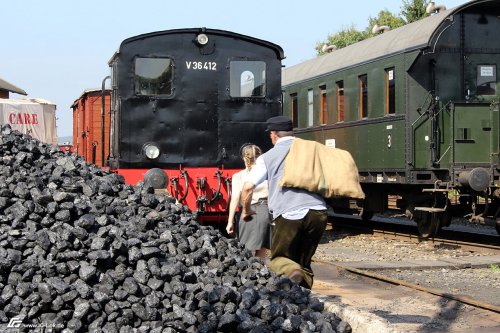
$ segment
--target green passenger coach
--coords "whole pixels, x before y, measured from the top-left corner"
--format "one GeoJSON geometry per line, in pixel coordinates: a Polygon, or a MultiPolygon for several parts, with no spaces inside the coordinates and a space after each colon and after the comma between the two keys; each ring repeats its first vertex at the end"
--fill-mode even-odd
{"type": "MultiPolygon", "coordinates": [[[[396,206],[417,223],[421,236],[433,236],[455,216],[466,216],[474,223],[495,223],[500,234],[500,227],[497,220],[500,205],[499,174],[499,103],[500,87],[497,79],[500,62],[500,0],[475,0],[451,9],[439,11],[426,18],[287,68],[283,72],[283,112],[292,118],[297,136],[349,151],[357,163],[366,200],[359,205],[366,217],[386,211],[392,199],[396,199],[396,206]]],[[[346,205],[346,200],[334,200],[331,205],[338,208],[346,205]]]]}

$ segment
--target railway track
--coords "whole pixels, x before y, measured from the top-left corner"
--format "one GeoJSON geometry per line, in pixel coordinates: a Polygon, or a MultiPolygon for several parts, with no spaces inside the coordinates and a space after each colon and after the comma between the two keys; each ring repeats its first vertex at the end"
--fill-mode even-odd
{"type": "Polygon", "coordinates": [[[438,244],[446,244],[452,246],[457,246],[466,247],[472,250],[479,250],[483,249],[500,251],[500,235],[485,233],[469,230],[442,229],[438,235],[438,237],[424,238],[418,235],[418,231],[415,223],[402,219],[376,217],[372,220],[366,221],[359,218],[346,215],[334,215],[329,218],[333,227],[356,231],[362,233],[366,233],[381,237],[389,237],[393,239],[403,239],[412,242],[419,242],[426,241],[438,244]]]}
{"type": "MultiPolygon", "coordinates": [[[[461,323],[467,326],[466,331],[473,331],[482,327],[494,327],[493,332],[500,328],[500,301],[496,295],[500,295],[500,247],[495,243],[496,239],[485,238],[479,243],[474,239],[474,235],[453,234],[453,237],[426,239],[418,237],[414,225],[407,228],[385,224],[375,227],[360,220],[344,219],[336,218],[325,233],[324,239],[318,248],[312,266],[315,273],[315,283],[313,291],[326,297],[334,297],[332,307],[340,315],[346,311],[339,304],[353,306],[351,325],[356,326],[356,313],[369,312],[368,316],[362,320],[369,323],[382,322],[390,325],[396,331],[417,331],[429,327],[438,331],[463,331],[463,327],[454,327],[461,323]]],[[[368,328],[357,331],[381,331],[367,324],[368,328]]]]}
{"type": "MultiPolygon", "coordinates": [[[[323,265],[322,269],[327,271],[333,268],[327,266],[333,266],[337,269],[344,270],[351,273],[392,284],[403,286],[430,294],[453,300],[476,307],[495,312],[500,314],[500,306],[498,305],[478,300],[472,297],[458,294],[453,294],[441,289],[427,287],[404,280],[392,278],[384,275],[384,270],[390,269],[394,270],[407,268],[407,266],[395,267],[392,265],[386,266],[380,265],[376,268],[378,272],[373,272],[374,266],[370,269],[361,269],[353,267],[349,265],[337,263],[331,263],[324,261],[315,261],[316,266],[323,265]]],[[[417,269],[414,266],[413,269],[417,269]]]]}
{"type": "Polygon", "coordinates": [[[427,288],[417,284],[402,280],[389,278],[383,275],[369,271],[356,269],[319,261],[314,261],[313,266],[316,276],[313,292],[317,293],[327,309],[350,323],[354,332],[430,332],[434,331],[445,332],[497,332],[500,328],[500,309],[498,305],[481,301],[465,295],[454,295],[442,290],[434,288],[427,288]]]}

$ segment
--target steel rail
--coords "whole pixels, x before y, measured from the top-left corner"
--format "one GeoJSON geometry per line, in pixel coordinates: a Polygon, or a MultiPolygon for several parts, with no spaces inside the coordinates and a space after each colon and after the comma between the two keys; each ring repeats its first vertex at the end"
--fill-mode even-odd
{"type": "MultiPolygon", "coordinates": [[[[336,221],[333,226],[337,225],[346,228],[370,232],[371,234],[376,236],[380,235],[393,237],[396,239],[404,239],[418,243],[422,242],[443,243],[441,244],[455,245],[472,249],[486,249],[500,252],[500,245],[496,245],[484,243],[472,242],[468,242],[451,238],[438,238],[434,237],[428,238],[423,238],[415,233],[380,229],[376,229],[372,226],[358,223],[345,223],[336,221]]],[[[382,222],[389,226],[404,227],[408,227],[408,226],[395,223],[382,222]]],[[[453,231],[447,230],[448,233],[453,233],[453,231]]],[[[474,233],[470,234],[474,236],[474,233]]],[[[484,235],[487,237],[490,235],[484,235]]]]}
{"type": "Polygon", "coordinates": [[[437,243],[451,245],[457,245],[469,249],[489,249],[494,250],[500,252],[500,246],[488,244],[476,243],[468,242],[457,240],[441,238],[431,238],[423,239],[417,235],[409,234],[387,231],[386,230],[372,229],[373,235],[388,235],[392,236],[396,239],[403,239],[408,240],[419,243],[424,242],[437,243]]]}
{"type": "Polygon", "coordinates": [[[397,285],[405,286],[406,287],[421,291],[438,296],[457,301],[480,308],[488,310],[493,312],[500,313],[500,306],[479,301],[473,298],[467,296],[457,295],[445,292],[437,289],[425,287],[409,282],[397,279],[391,278],[378,274],[367,271],[354,268],[346,266],[340,264],[325,262],[326,261],[314,260],[317,262],[328,265],[333,265],[339,268],[350,272],[359,275],[365,276],[370,278],[397,285]]]}

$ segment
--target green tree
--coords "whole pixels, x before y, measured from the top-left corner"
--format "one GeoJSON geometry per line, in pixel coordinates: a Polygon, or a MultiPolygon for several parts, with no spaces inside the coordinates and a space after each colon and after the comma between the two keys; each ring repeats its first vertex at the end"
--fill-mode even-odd
{"type": "Polygon", "coordinates": [[[365,39],[370,36],[364,31],[358,31],[353,24],[349,28],[345,28],[338,32],[334,34],[328,36],[326,41],[322,42],[318,42],[316,45],[316,50],[318,55],[324,54],[328,52],[324,48],[325,45],[333,47],[339,49],[355,43],[365,39]]]}
{"type": "Polygon", "coordinates": [[[368,26],[365,31],[369,36],[373,36],[372,29],[376,24],[380,27],[384,26],[388,26],[391,30],[405,25],[405,21],[400,17],[396,16],[387,10],[383,10],[379,12],[378,17],[369,17],[369,21],[368,26]]]}
{"type": "Polygon", "coordinates": [[[410,23],[421,19],[430,15],[430,14],[426,13],[426,8],[430,1],[422,0],[403,0],[403,4],[401,14],[406,22],[406,23],[410,23]]]}
{"type": "Polygon", "coordinates": [[[426,8],[430,0],[402,0],[402,9],[400,15],[396,16],[386,9],[379,12],[377,17],[369,17],[368,22],[368,26],[362,31],[357,30],[353,24],[348,28],[344,28],[340,31],[327,37],[326,41],[321,41],[316,43],[316,47],[317,55],[321,55],[327,53],[329,49],[325,49],[325,46],[330,46],[334,48],[339,49],[373,36],[372,30],[373,26],[377,25],[380,27],[387,26],[391,29],[395,29],[409,23],[416,21],[430,15],[426,13],[426,8]]]}

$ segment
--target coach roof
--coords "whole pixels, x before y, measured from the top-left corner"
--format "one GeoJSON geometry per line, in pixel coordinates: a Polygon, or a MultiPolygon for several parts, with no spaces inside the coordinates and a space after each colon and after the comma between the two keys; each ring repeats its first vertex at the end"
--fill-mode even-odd
{"type": "Polygon", "coordinates": [[[332,52],[306,61],[283,70],[283,75],[282,80],[283,86],[299,81],[303,81],[324,75],[331,72],[351,67],[388,56],[424,48],[430,46],[434,38],[435,34],[439,32],[438,28],[450,17],[457,12],[466,7],[480,3],[485,3],[493,0],[481,0],[479,1],[472,1],[460,6],[434,14],[431,16],[408,24],[398,28],[364,40],[341,49],[336,50],[332,52]]]}

